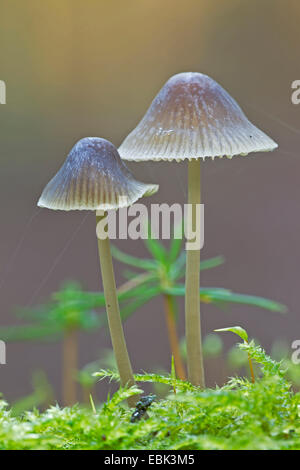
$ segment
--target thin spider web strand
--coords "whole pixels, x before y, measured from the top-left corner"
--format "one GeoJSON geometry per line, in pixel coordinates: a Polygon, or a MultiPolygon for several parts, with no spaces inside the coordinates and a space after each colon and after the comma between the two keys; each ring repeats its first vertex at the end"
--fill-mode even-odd
{"type": "Polygon", "coordinates": [[[85,221],[88,216],[88,214],[86,214],[83,218],[82,220],[73,233],[71,237],[66,243],[53,262],[48,271],[37,288],[34,292],[29,301],[27,304],[27,307],[31,306],[39,293],[46,283],[50,277],[54,270],[61,260],[63,256],[74,240],[76,236],[79,232],[85,221]]]}
{"type": "Polygon", "coordinates": [[[263,114],[275,122],[276,122],[284,127],[297,134],[300,134],[300,130],[292,126],[278,118],[273,116],[273,115],[259,108],[248,103],[247,102],[247,106],[248,106],[254,110],[259,112],[263,114]]]}
{"type": "Polygon", "coordinates": [[[11,254],[7,263],[3,271],[2,275],[0,279],[0,290],[2,289],[5,284],[8,275],[11,271],[18,254],[26,238],[26,237],[34,219],[41,213],[41,209],[37,208],[29,218],[26,223],[22,232],[22,234],[14,249],[11,254]]]}

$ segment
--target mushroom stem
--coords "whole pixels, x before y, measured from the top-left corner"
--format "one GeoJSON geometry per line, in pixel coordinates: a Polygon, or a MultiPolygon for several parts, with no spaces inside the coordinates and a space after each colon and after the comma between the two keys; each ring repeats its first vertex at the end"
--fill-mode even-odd
{"type": "MultiPolygon", "coordinates": [[[[191,383],[196,386],[205,387],[202,347],[201,334],[200,309],[200,297],[199,293],[200,281],[200,249],[188,249],[186,255],[186,281],[185,304],[185,320],[187,351],[187,356],[188,378],[191,383]]],[[[187,225],[194,231],[196,228],[196,206],[201,203],[200,188],[200,159],[188,161],[188,201],[189,207],[187,225]]],[[[189,242],[193,242],[193,239],[189,239],[189,242]]]]}
{"type": "Polygon", "coordinates": [[[76,393],[76,388],[75,375],[77,370],[78,348],[78,332],[74,329],[69,329],[64,333],[63,346],[63,400],[65,406],[70,406],[75,404],[77,400],[76,393]]]}
{"type": "MultiPolygon", "coordinates": [[[[104,239],[98,237],[98,247],[101,271],[102,276],[104,293],[106,304],[106,308],[111,339],[122,386],[131,386],[135,385],[133,373],[125,340],[120,313],[115,281],[109,238],[108,236],[104,239]]],[[[129,406],[135,407],[138,400],[138,396],[134,396],[127,399],[129,406]]],[[[102,216],[96,216],[96,221],[97,225],[101,220],[107,216],[107,212],[102,216]]]]}

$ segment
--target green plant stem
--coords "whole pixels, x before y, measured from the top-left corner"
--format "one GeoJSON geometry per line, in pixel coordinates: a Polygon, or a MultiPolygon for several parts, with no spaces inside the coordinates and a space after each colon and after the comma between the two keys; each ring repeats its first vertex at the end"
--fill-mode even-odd
{"type": "MultiPolygon", "coordinates": [[[[106,308],[111,338],[114,352],[122,386],[131,386],[135,385],[132,369],[126,344],[121,320],[116,288],[109,238],[108,236],[104,239],[98,238],[98,247],[101,271],[102,275],[104,293],[106,304],[106,308]]],[[[138,400],[137,396],[128,398],[128,402],[129,406],[135,407],[138,400]]],[[[96,222],[97,224],[107,215],[105,212],[105,216],[96,216],[96,222]]]]}
{"type": "Polygon", "coordinates": [[[165,316],[167,327],[169,341],[172,355],[174,359],[175,368],[177,377],[182,380],[186,380],[185,370],[181,356],[180,351],[179,341],[176,329],[176,324],[175,315],[172,296],[168,294],[164,294],[165,316]]]}
{"type": "Polygon", "coordinates": [[[63,401],[65,406],[70,406],[75,404],[77,400],[75,375],[77,370],[78,352],[78,332],[74,329],[69,329],[64,332],[63,347],[63,401]]]}
{"type": "MultiPolygon", "coordinates": [[[[186,282],[185,305],[185,324],[186,330],[187,352],[188,379],[193,385],[205,387],[201,334],[200,309],[200,298],[199,294],[200,280],[200,249],[193,250],[189,249],[186,255],[186,282]]],[[[200,193],[200,160],[192,160],[188,162],[188,202],[191,208],[188,213],[188,218],[187,222],[189,227],[196,228],[196,205],[200,204],[201,200],[200,193]]]]}
{"type": "MultiPolygon", "coordinates": [[[[248,353],[248,360],[250,371],[252,383],[255,383],[255,377],[253,365],[250,353],[248,353]]],[[[247,344],[250,344],[248,343],[250,342],[246,341],[247,344]]]]}
{"type": "Polygon", "coordinates": [[[250,355],[251,354],[248,354],[248,358],[250,370],[252,383],[255,383],[255,378],[253,366],[252,361],[250,355]]]}
{"type": "Polygon", "coordinates": [[[93,386],[82,386],[82,395],[83,403],[89,405],[90,405],[90,395],[93,394],[94,388],[93,386]]]}

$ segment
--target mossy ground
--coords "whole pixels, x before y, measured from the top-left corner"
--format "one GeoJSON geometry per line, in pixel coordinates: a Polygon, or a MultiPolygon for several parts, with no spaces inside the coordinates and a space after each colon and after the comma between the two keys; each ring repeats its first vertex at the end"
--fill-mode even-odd
{"type": "MultiPolygon", "coordinates": [[[[25,413],[20,417],[14,417],[4,402],[0,405],[0,449],[103,449],[107,450],[128,449],[174,450],[183,449],[300,449],[300,421],[299,416],[300,394],[293,392],[289,383],[285,378],[281,363],[274,362],[262,349],[252,343],[240,345],[260,367],[260,374],[254,384],[243,378],[233,378],[223,388],[200,390],[171,376],[163,376],[148,374],[136,376],[137,382],[153,382],[164,383],[169,389],[169,393],[164,399],[155,401],[148,411],[148,419],[143,419],[134,423],[130,422],[132,411],[128,409],[124,401],[129,395],[138,393],[139,389],[121,389],[104,404],[95,410],[78,406],[67,408],[52,407],[42,413],[35,411],[25,413]]],[[[109,372],[101,371],[98,376],[118,379],[117,374],[109,372]]]]}

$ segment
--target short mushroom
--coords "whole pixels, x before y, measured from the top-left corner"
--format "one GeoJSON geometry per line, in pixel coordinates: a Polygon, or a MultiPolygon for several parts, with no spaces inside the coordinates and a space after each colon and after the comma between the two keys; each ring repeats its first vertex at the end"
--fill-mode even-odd
{"type": "MultiPolygon", "coordinates": [[[[77,142],[70,152],[63,166],[45,188],[38,202],[38,206],[50,209],[67,211],[74,210],[80,210],[103,211],[101,215],[96,214],[97,223],[105,218],[108,210],[130,206],[140,198],[155,193],[158,189],[157,185],[146,184],[136,181],[131,173],[120,158],[117,150],[113,144],[103,138],[89,137],[77,142]]],[[[108,234],[104,237],[98,237],[98,245],[106,307],[111,338],[122,385],[133,386],[134,378],[125,340],[119,309],[108,234]]],[[[137,397],[132,397],[128,401],[131,406],[135,406],[137,397]]]]}
{"type": "MultiPolygon", "coordinates": [[[[208,157],[212,158],[225,156],[229,158],[235,155],[246,155],[252,152],[270,151],[278,147],[275,142],[250,122],[234,99],[217,83],[205,74],[188,72],[175,75],[168,80],[153,101],[145,115],[138,125],[125,139],[118,150],[124,160],[145,161],[151,160],[182,161],[188,159],[188,202],[192,209],[189,214],[187,222],[187,227],[192,227],[193,217],[196,205],[200,203],[200,160],[208,157]]],[[[200,299],[198,294],[200,282],[200,249],[187,250],[186,273],[186,290],[185,313],[187,349],[188,377],[191,383],[205,387],[201,342],[200,299]]]]}

